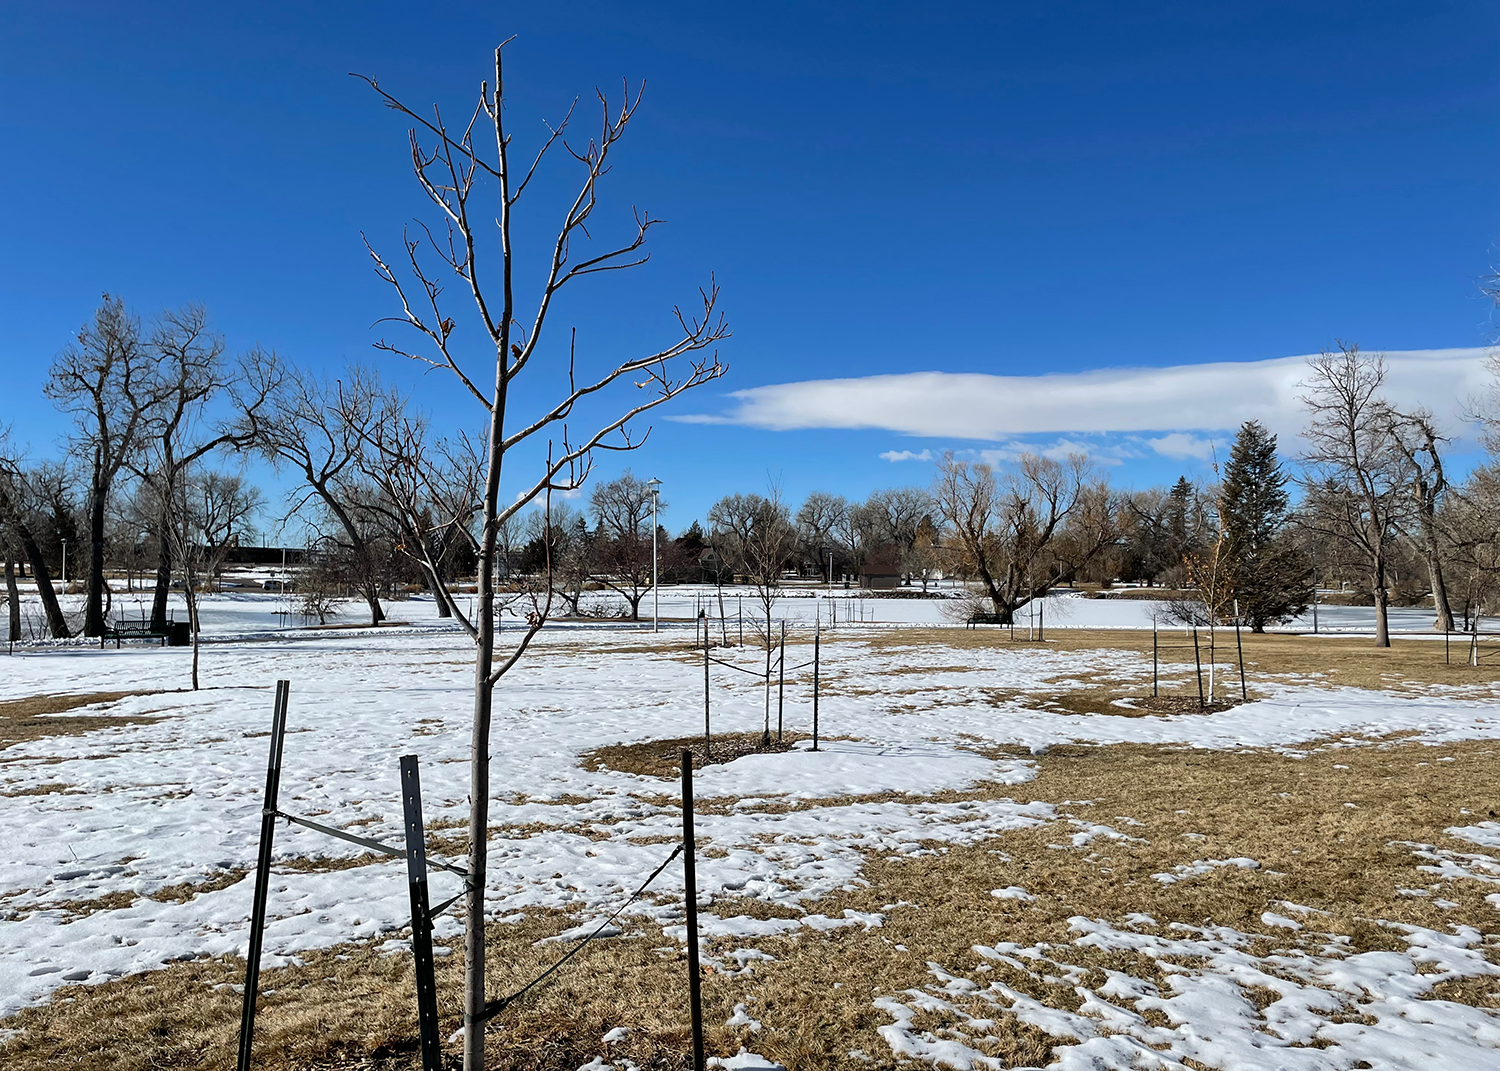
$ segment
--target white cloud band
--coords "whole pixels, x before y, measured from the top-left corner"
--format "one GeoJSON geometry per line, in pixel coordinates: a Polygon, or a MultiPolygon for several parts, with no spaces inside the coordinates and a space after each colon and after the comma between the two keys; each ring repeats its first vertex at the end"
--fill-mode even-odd
{"type": "MultiPolygon", "coordinates": [[[[1157,368],[1124,368],[1035,376],[1010,376],[969,373],[920,372],[775,384],[730,393],[736,407],[725,413],[678,417],[688,422],[735,424],[774,430],[815,429],[876,429],[925,437],[1004,441],[1018,435],[1045,433],[1177,432],[1230,430],[1253,418],[1283,436],[1297,434],[1305,422],[1299,383],[1307,377],[1305,355],[1250,362],[1218,362],[1157,368]]],[[[1428,405],[1446,425],[1458,424],[1465,401],[1484,390],[1489,381],[1484,348],[1386,351],[1386,396],[1398,406],[1428,405]]],[[[1147,441],[1156,452],[1168,457],[1197,457],[1206,452],[1206,443],[1189,435],[1168,435],[1147,441]]]]}

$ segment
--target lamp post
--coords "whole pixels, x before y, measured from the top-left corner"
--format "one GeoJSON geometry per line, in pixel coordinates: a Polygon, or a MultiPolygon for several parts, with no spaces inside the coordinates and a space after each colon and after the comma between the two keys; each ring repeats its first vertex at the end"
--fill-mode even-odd
{"type": "Polygon", "coordinates": [[[61,539],[62,553],[61,582],[64,590],[66,592],[67,578],[67,551],[68,539],[61,539]]]}
{"type": "Polygon", "coordinates": [[[652,496],[652,549],[653,553],[652,566],[653,620],[653,632],[659,632],[659,598],[658,575],[657,518],[659,498],[659,493],[662,482],[658,478],[653,478],[646,484],[652,496]]]}

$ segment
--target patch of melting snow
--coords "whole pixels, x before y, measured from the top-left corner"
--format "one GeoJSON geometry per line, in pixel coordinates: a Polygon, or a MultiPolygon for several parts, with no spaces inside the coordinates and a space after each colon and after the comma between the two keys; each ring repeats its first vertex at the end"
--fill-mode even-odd
{"type": "Polygon", "coordinates": [[[1081,984],[1092,973],[1057,958],[1059,945],[974,947],[980,957],[1003,962],[1041,981],[1070,981],[1079,1002],[1075,1010],[1052,1007],[999,981],[982,984],[929,963],[935,984],[875,999],[872,1005],[892,1018],[879,1032],[897,1058],[967,1071],[1004,1068],[994,1027],[1004,1014],[1056,1038],[1051,1067],[1071,1071],[1123,1071],[1180,1069],[1188,1058],[1207,1066],[1336,1071],[1358,1066],[1387,1071],[1432,1065],[1455,1071],[1490,1071],[1500,1060],[1500,1012],[1427,997],[1436,985],[1457,979],[1500,975],[1481,952],[1482,934],[1467,926],[1448,933],[1387,922],[1378,923],[1402,935],[1407,951],[1348,953],[1330,935],[1319,955],[1295,947],[1259,957],[1246,949],[1265,937],[1222,927],[1171,926],[1173,937],[1119,930],[1102,919],[1070,918],[1074,946],[1138,955],[1156,963],[1166,975],[1165,992],[1152,981],[1114,970],[1103,971],[1104,982],[1093,988],[1081,984]],[[916,1026],[917,1014],[943,1021],[935,1030],[916,1026]],[[1277,999],[1263,1006],[1251,989],[1273,992],[1277,999]],[[1165,1018],[1170,1026],[1155,1025],[1148,1012],[1165,1018]]]}
{"type": "Polygon", "coordinates": [[[1156,873],[1152,875],[1153,879],[1163,884],[1171,884],[1207,874],[1221,868],[1260,869],[1260,865],[1258,861],[1245,857],[1235,857],[1226,859],[1195,860],[1191,863],[1178,865],[1170,872],[1156,873]]]}

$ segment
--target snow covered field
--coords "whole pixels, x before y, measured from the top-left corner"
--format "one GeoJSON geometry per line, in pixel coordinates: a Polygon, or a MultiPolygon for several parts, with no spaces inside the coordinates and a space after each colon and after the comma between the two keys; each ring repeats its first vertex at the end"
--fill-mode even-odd
{"type": "MultiPolygon", "coordinates": [[[[135,692],[56,716],[108,716],[120,724],[22,739],[0,750],[0,822],[10,845],[0,862],[0,1017],[48,1000],[61,986],[130,977],[182,959],[243,954],[274,680],[292,680],[282,808],[382,840],[400,841],[397,757],[419,754],[428,830],[455,829],[465,817],[470,648],[420,600],[392,605],[393,629],[283,632],[275,595],[223,595],[205,599],[204,691],[185,692],[187,651],[136,645],[117,652],[77,644],[21,649],[0,663],[0,703],[51,693],[135,692]]],[[[872,643],[878,630],[851,627],[824,637],[823,751],[748,756],[698,774],[701,919],[710,964],[743,970],[767,941],[878,933],[910,904],[831,912],[821,903],[864,887],[872,859],[928,859],[1039,831],[1069,858],[1129,840],[1135,817],[1079,818],[1079,808],[1032,795],[1039,762],[1053,746],[1079,741],[1232,754],[1260,748],[1295,757],[1332,739],[1348,746],[1398,733],[1432,747],[1500,737],[1500,713],[1487,686],[1410,696],[1265,680],[1259,700],[1218,714],[1153,717],[1055,712],[1013,698],[1082,686],[1081,678],[1150,684],[1149,661],[1132,652],[872,643]]],[[[1320,928],[1319,911],[1290,902],[1267,908],[1253,931],[1192,919],[1076,916],[1070,942],[1002,941],[976,929],[967,963],[929,963],[927,984],[867,995],[885,1050],[861,1050],[849,1063],[908,1061],[962,1069],[1006,1066],[991,1044],[998,1022],[1018,1022],[1052,1039],[1051,1058],[1061,1068],[1275,1067],[1313,1069],[1495,1066],[1500,1060],[1500,1018],[1492,1009],[1432,996],[1442,986],[1500,975],[1494,961],[1499,917],[1441,927],[1380,920],[1400,947],[1360,952],[1320,928]],[[1091,989],[1073,953],[1111,951],[1165,965],[1165,981],[1118,968],[1091,989]],[[986,975],[999,964],[1077,992],[1066,1007],[1047,1003],[986,975]]],[[[683,650],[685,626],[654,636],[638,627],[606,623],[552,626],[497,694],[489,894],[496,919],[514,919],[543,908],[569,911],[579,929],[608,915],[667,854],[680,821],[668,781],[579,763],[596,747],[692,735],[702,727],[702,663],[683,650]]],[[[360,849],[295,827],[279,828],[266,964],[294,963],[299,953],[365,940],[399,951],[407,908],[404,863],[359,861],[360,849]]],[[[1423,843],[1402,851],[1430,868],[1429,899],[1479,887],[1500,910],[1500,832],[1494,822],[1452,813],[1450,833],[1467,847],[1423,843]]],[[[715,731],[759,729],[764,699],[753,677],[715,669],[715,731]]],[[[1046,609],[1053,626],[1140,627],[1152,603],[1057,598],[1046,609]]],[[[683,940],[680,864],[673,864],[629,917],[683,940]]],[[[1181,863],[1156,875],[1156,885],[1207,883],[1262,864],[1251,858],[1194,857],[1189,841],[1181,863]]],[[[871,599],[877,625],[936,621],[939,602],[871,599]]],[[[788,729],[806,730],[811,697],[805,672],[787,683],[788,729]]],[[[821,600],[803,596],[783,603],[801,619],[824,615],[821,600]]],[[[1014,884],[995,890],[994,902],[1024,905],[1034,893],[1014,884]]],[[[434,871],[433,901],[455,894],[457,878],[434,871]]],[[[663,599],[663,614],[691,616],[691,599],[663,599]]],[[[439,940],[459,932],[451,915],[438,924],[439,940]]],[[[752,651],[723,656],[753,666],[752,651]]]]}

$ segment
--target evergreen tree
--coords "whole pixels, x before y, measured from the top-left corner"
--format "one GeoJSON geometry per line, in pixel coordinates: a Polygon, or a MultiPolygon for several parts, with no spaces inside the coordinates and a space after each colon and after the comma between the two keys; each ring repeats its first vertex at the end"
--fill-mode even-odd
{"type": "Polygon", "coordinates": [[[1276,455],[1276,437],[1257,421],[1248,421],[1239,428],[1225,472],[1220,499],[1221,522],[1225,536],[1226,563],[1241,616],[1258,633],[1268,625],[1290,619],[1304,611],[1311,597],[1310,567],[1285,536],[1290,507],[1285,476],[1276,455]]]}

